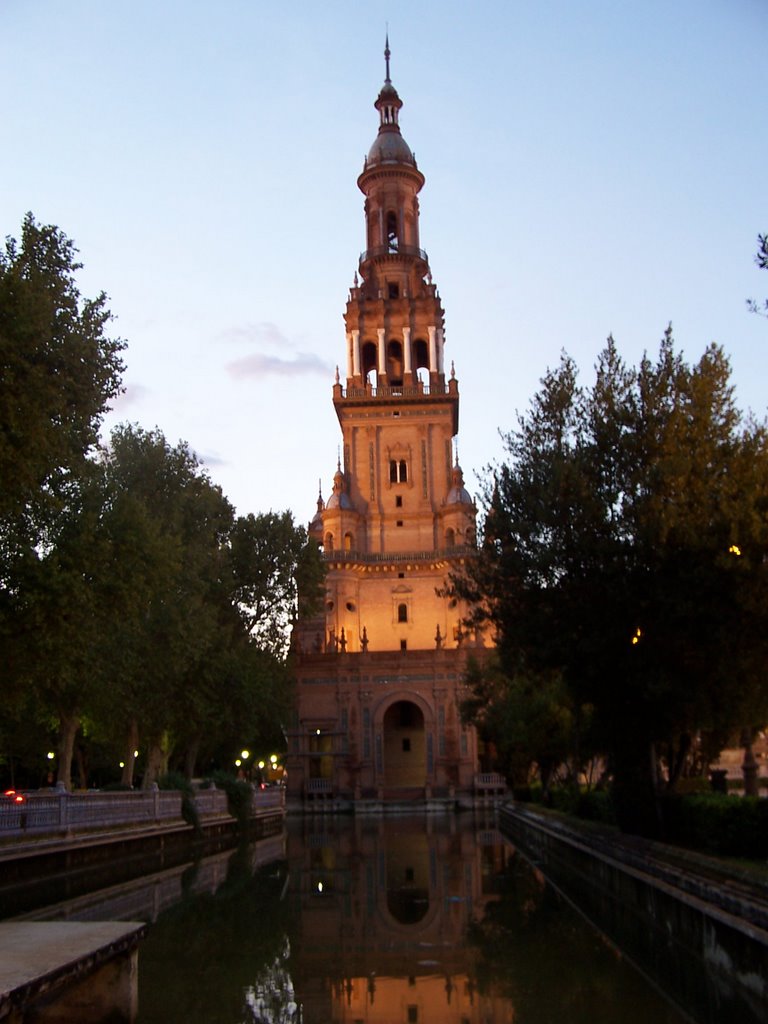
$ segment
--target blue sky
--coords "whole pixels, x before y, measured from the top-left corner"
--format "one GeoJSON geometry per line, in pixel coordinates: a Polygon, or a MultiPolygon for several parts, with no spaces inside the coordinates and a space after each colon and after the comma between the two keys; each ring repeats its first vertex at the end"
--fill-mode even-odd
{"type": "Polygon", "coordinates": [[[459,452],[469,488],[477,492],[476,472],[502,454],[498,431],[510,429],[562,349],[574,356],[586,381],[609,332],[629,363],[653,351],[670,320],[678,346],[692,361],[714,340],[731,356],[738,403],[764,417],[768,403],[768,320],[747,313],[744,299],[768,297],[768,275],[753,264],[757,233],[768,231],[768,134],[766,130],[765,55],[768,50],[768,0],[558,0],[534,2],[392,2],[375,7],[346,2],[269,4],[260,0],[0,0],[0,66],[4,67],[0,233],[18,236],[25,211],[62,228],[79,245],[83,294],[109,293],[115,332],[128,340],[126,388],[105,425],[128,420],[188,442],[241,513],[291,508],[300,523],[313,515],[319,479],[328,495],[341,438],[330,397],[336,363],[344,364],[343,309],[364,240],[362,197],[355,183],[379,123],[373,104],[382,82],[385,21],[389,23],[392,79],[404,102],[400,124],[427,180],[421,195],[421,238],[446,309],[446,360],[454,360],[461,393],[459,452]]]}

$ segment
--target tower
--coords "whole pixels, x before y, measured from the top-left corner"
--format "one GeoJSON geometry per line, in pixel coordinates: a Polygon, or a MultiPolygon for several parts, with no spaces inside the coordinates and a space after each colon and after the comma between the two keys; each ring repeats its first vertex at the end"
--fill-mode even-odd
{"type": "Polygon", "coordinates": [[[464,484],[454,445],[459,422],[459,389],[453,366],[446,374],[444,312],[419,235],[419,194],[426,181],[399,127],[402,102],[390,79],[390,50],[387,42],[385,82],[375,102],[380,127],[356,183],[364,195],[366,241],[345,309],[346,344],[344,377],[337,368],[332,400],[343,437],[329,500],[320,497],[309,535],[321,546],[327,571],[323,613],[313,620],[301,619],[294,632],[297,689],[287,760],[290,802],[332,798],[333,803],[419,799],[451,799],[473,788],[477,757],[475,732],[462,726],[458,709],[468,652],[482,656],[482,640],[462,633],[463,608],[444,594],[451,570],[474,552],[476,508],[464,484]]]}

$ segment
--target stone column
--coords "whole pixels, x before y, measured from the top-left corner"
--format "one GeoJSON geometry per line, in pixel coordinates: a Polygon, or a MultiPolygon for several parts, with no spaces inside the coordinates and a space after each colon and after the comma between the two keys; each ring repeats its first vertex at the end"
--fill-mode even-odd
{"type": "Polygon", "coordinates": [[[409,376],[412,372],[412,357],[410,337],[411,331],[410,327],[402,327],[403,335],[404,359],[404,373],[409,376]]]}
{"type": "Polygon", "coordinates": [[[435,325],[428,326],[429,344],[429,353],[430,373],[439,373],[437,349],[437,329],[435,325]]]}
{"type": "Polygon", "coordinates": [[[351,332],[352,342],[352,373],[354,377],[359,377],[361,373],[360,330],[354,330],[351,332]]]}
{"type": "Polygon", "coordinates": [[[378,341],[378,374],[381,376],[386,374],[386,357],[385,334],[385,329],[380,327],[377,331],[378,341]]]}

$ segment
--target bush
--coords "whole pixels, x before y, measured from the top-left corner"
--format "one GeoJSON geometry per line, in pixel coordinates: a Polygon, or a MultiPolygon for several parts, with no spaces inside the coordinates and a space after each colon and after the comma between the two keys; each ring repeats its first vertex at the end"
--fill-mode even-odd
{"type": "Polygon", "coordinates": [[[669,795],[662,802],[663,817],[667,839],[697,851],[719,855],[763,859],[768,857],[768,801],[754,797],[741,797],[710,793],[712,794],[669,795]]]}
{"type": "Polygon", "coordinates": [[[616,824],[616,820],[613,803],[609,792],[605,790],[591,790],[580,793],[577,801],[575,813],[580,818],[610,824],[616,824]]]}
{"type": "Polygon", "coordinates": [[[242,829],[246,828],[250,817],[253,794],[252,786],[248,783],[222,771],[216,771],[210,779],[219,789],[225,790],[227,796],[229,813],[235,818],[242,829]]]}
{"type": "Polygon", "coordinates": [[[190,781],[179,772],[169,772],[158,779],[158,788],[162,790],[180,791],[182,796],[181,809],[182,817],[194,830],[197,835],[202,834],[202,830],[197,806],[195,802],[194,791],[190,781]]]}

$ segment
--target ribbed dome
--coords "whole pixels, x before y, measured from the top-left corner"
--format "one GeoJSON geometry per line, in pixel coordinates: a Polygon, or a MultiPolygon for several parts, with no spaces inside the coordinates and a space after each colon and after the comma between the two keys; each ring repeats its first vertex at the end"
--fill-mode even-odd
{"type": "Polygon", "coordinates": [[[384,126],[380,131],[367,156],[367,166],[388,162],[407,163],[415,166],[415,160],[412,152],[398,129],[394,126],[384,126]]]}
{"type": "Polygon", "coordinates": [[[332,509],[336,508],[343,509],[351,509],[353,507],[345,489],[345,478],[340,466],[338,464],[334,479],[333,492],[329,498],[325,509],[332,509]]]}
{"type": "Polygon", "coordinates": [[[446,498],[446,504],[462,504],[473,505],[473,501],[471,496],[464,486],[463,473],[457,462],[452,470],[452,486],[446,498]]]}

